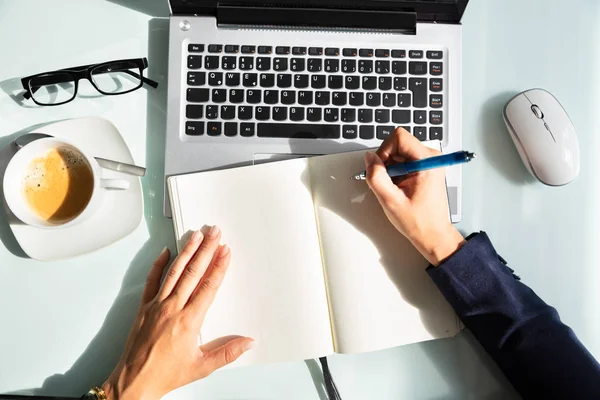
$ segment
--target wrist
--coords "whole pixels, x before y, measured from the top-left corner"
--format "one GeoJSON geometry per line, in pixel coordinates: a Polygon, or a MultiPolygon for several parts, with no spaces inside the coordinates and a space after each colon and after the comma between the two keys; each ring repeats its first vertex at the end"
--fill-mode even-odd
{"type": "Polygon", "coordinates": [[[115,370],[102,386],[108,400],[156,400],[161,397],[151,396],[152,392],[147,385],[142,384],[137,374],[128,374],[124,368],[119,371],[115,370]]]}
{"type": "Polygon", "coordinates": [[[421,253],[433,266],[437,267],[444,261],[450,257],[464,245],[465,240],[461,234],[451,225],[450,225],[439,233],[428,235],[427,240],[418,242],[418,243],[412,242],[421,253]]]}

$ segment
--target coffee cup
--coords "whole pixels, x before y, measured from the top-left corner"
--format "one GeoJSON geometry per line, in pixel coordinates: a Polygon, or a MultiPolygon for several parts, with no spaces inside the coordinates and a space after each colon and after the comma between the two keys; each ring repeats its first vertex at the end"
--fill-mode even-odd
{"type": "Polygon", "coordinates": [[[52,229],[69,227],[88,219],[97,211],[107,190],[125,190],[129,188],[129,182],[122,179],[102,179],[102,168],[94,157],[67,141],[52,137],[31,142],[18,151],[10,161],[5,171],[3,182],[3,189],[6,203],[15,216],[24,223],[37,228],[52,229]]]}

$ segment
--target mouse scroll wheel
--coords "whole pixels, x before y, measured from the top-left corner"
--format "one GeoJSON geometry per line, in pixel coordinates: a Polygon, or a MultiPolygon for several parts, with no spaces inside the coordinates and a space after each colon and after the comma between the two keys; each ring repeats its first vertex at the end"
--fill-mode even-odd
{"type": "Polygon", "coordinates": [[[543,119],[544,117],[544,115],[540,108],[536,105],[532,105],[531,108],[532,111],[535,116],[539,119],[543,119]]]}

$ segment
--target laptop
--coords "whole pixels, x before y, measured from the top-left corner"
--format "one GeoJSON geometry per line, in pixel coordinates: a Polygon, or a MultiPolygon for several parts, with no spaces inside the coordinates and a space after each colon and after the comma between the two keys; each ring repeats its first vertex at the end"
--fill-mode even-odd
{"type": "MultiPolygon", "coordinates": [[[[317,155],[376,147],[398,126],[402,126],[420,140],[440,140],[444,154],[462,150],[461,91],[462,32],[460,22],[469,0],[170,0],[169,75],[165,167],[166,176],[214,169],[227,168],[292,157],[317,155]]],[[[447,185],[452,222],[461,220],[462,179],[460,166],[447,169],[447,185]]],[[[165,196],[165,215],[169,216],[168,196],[165,196]]]]}

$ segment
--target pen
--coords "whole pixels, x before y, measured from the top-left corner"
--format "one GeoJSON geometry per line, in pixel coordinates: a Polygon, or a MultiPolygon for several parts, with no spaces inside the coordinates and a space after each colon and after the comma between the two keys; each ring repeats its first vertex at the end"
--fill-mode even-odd
{"type": "MultiPolygon", "coordinates": [[[[393,178],[407,175],[413,173],[437,168],[441,168],[469,162],[477,156],[475,154],[465,151],[460,151],[454,153],[427,158],[415,161],[391,165],[386,168],[389,175],[393,178]]],[[[354,180],[366,180],[366,171],[351,177],[354,180]]]]}

